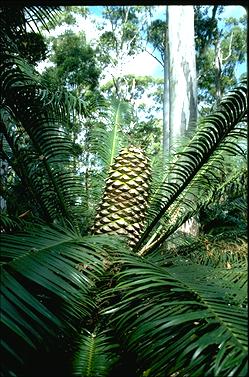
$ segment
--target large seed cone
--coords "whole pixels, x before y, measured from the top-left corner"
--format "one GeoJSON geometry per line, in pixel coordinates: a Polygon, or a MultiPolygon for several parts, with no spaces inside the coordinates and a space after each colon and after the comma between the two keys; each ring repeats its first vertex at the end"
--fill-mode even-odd
{"type": "Polygon", "coordinates": [[[148,205],[148,196],[150,176],[151,174],[148,159],[140,148],[130,147],[122,150],[116,158],[110,169],[101,205],[96,216],[93,228],[93,232],[97,234],[104,233],[119,234],[128,236],[130,246],[134,246],[138,241],[144,225],[145,217],[148,205]]]}

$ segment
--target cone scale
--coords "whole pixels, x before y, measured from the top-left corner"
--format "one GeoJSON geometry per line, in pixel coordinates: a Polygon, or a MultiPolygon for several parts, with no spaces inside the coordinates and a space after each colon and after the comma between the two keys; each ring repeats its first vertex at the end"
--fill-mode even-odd
{"type": "Polygon", "coordinates": [[[102,201],[96,216],[93,228],[93,233],[98,234],[104,233],[119,234],[128,237],[128,242],[131,247],[135,246],[143,229],[145,222],[145,218],[148,205],[149,187],[151,173],[148,159],[145,155],[142,149],[134,147],[131,147],[122,149],[112,165],[109,172],[102,201]]]}

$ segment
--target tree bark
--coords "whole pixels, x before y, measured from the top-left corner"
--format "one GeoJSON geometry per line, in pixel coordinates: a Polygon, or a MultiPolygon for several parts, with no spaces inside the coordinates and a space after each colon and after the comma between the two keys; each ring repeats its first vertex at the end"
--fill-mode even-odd
{"type": "Polygon", "coordinates": [[[170,150],[177,139],[190,133],[195,129],[197,117],[196,73],[195,45],[194,40],[194,10],[193,6],[168,6],[168,26],[169,48],[169,64],[170,68],[169,75],[169,128],[171,136],[170,139],[170,150]]]}
{"type": "MultiPolygon", "coordinates": [[[[164,80],[163,101],[163,154],[164,158],[168,156],[169,154],[169,137],[170,139],[169,130],[169,78],[168,71],[169,67],[168,60],[168,29],[166,26],[165,30],[164,47],[164,80]]],[[[167,26],[168,14],[168,6],[166,6],[166,24],[167,26]]]]}
{"type": "MultiPolygon", "coordinates": [[[[169,147],[170,153],[175,146],[177,141],[181,141],[182,137],[191,135],[196,127],[197,113],[196,69],[194,29],[194,6],[168,6],[168,37],[169,91],[169,147]]],[[[179,229],[188,234],[198,235],[198,222],[192,217],[179,229]]]]}

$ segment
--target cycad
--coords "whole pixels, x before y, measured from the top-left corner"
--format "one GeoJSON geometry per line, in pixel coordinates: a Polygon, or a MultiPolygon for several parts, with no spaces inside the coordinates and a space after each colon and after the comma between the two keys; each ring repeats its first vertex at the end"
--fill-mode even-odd
{"type": "Polygon", "coordinates": [[[70,169],[70,143],[67,135],[61,132],[61,125],[53,122],[73,114],[68,111],[71,102],[62,103],[62,97],[51,96],[37,84],[16,55],[11,53],[11,45],[4,40],[5,47],[2,51],[4,62],[0,70],[6,107],[1,110],[1,126],[13,155],[9,162],[41,207],[39,220],[49,218],[46,225],[38,225],[22,220],[21,235],[6,227],[2,235],[1,306],[3,365],[2,376],[38,375],[41,364],[46,366],[49,353],[54,367],[43,368],[42,375],[63,375],[64,365],[75,359],[74,370],[66,375],[93,376],[118,376],[122,365],[122,361],[117,361],[116,354],[123,360],[124,375],[163,377],[172,375],[197,377],[208,376],[246,376],[247,340],[246,261],[231,254],[228,270],[224,270],[224,261],[215,260],[197,250],[175,254],[168,249],[166,254],[163,242],[190,216],[203,204],[204,193],[209,197],[220,188],[217,171],[222,168],[222,154],[225,150],[234,151],[235,142],[244,134],[243,128],[238,126],[247,111],[245,84],[240,86],[224,101],[222,110],[213,114],[193,140],[174,161],[169,173],[178,180],[173,182],[166,176],[153,188],[146,218],[149,178],[148,161],[143,152],[135,147],[127,147],[117,154],[120,147],[116,137],[121,120],[118,104],[113,130],[109,134],[110,145],[105,172],[110,171],[102,201],[93,227],[95,234],[90,234],[91,224],[88,224],[89,234],[83,236],[81,224],[75,210],[84,200],[78,186],[78,178],[70,169]],[[28,155],[24,156],[23,144],[12,123],[28,137],[28,155]],[[118,233],[127,235],[130,248],[119,238],[118,233]],[[29,364],[35,354],[39,362],[32,370],[29,364]],[[195,196],[196,204],[187,200],[186,190],[195,196]],[[45,338],[47,352],[41,358],[45,338]],[[25,98],[29,94],[29,108],[25,107],[25,98]],[[73,217],[75,225],[69,224],[73,217]],[[112,205],[119,209],[113,212],[112,205]],[[62,138],[59,144],[57,134],[62,138]]]}
{"type": "Polygon", "coordinates": [[[130,246],[134,246],[138,241],[143,228],[148,204],[149,191],[150,173],[149,161],[141,149],[134,147],[131,147],[122,149],[112,165],[108,176],[102,202],[96,216],[93,232],[97,234],[104,233],[112,233],[128,236],[130,246]]]}

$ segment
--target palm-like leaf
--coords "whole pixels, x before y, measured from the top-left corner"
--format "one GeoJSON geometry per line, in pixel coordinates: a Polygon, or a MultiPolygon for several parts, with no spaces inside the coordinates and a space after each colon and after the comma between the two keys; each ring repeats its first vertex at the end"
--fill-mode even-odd
{"type": "MultiPolygon", "coordinates": [[[[154,200],[151,206],[151,213],[155,215],[145,230],[136,248],[138,250],[156,226],[160,226],[160,234],[154,242],[152,248],[154,249],[164,241],[170,233],[163,231],[160,222],[163,217],[172,204],[178,207],[184,203],[186,207],[191,207],[193,200],[189,200],[189,195],[193,196],[198,191],[202,194],[202,190],[206,190],[207,184],[212,187],[212,182],[217,183],[217,176],[214,172],[216,168],[218,172],[222,167],[222,156],[221,151],[226,150],[233,152],[237,152],[240,147],[234,143],[238,137],[245,136],[245,130],[241,129],[240,122],[244,119],[247,109],[247,102],[245,82],[242,82],[241,86],[235,89],[222,100],[220,110],[204,119],[203,123],[192,139],[187,147],[175,157],[173,163],[154,200]]],[[[182,216],[184,221],[187,219],[182,216]]],[[[145,248],[149,247],[146,244],[145,248]]]]}
{"type": "Polygon", "coordinates": [[[84,197],[83,188],[81,183],[73,171],[71,162],[72,150],[72,145],[68,136],[64,130],[62,121],[68,106],[66,101],[66,110],[63,102],[55,101],[39,83],[39,79],[23,60],[13,55],[2,40],[1,63],[1,95],[3,104],[1,110],[1,129],[14,154],[11,164],[18,174],[25,182],[36,202],[38,207],[41,207],[49,221],[63,217],[75,223],[75,217],[78,211],[82,212],[84,197]]]}
{"type": "MultiPolygon", "coordinates": [[[[154,249],[154,245],[157,244],[162,235],[162,239],[167,239],[186,221],[203,209],[214,203],[218,204],[222,197],[224,201],[229,194],[230,207],[231,205],[231,200],[239,196],[245,197],[247,190],[247,170],[243,168],[231,176],[223,183],[221,177],[213,172],[214,166],[214,161],[222,166],[223,156],[223,151],[221,151],[220,155],[216,155],[206,164],[205,169],[202,169],[191,182],[181,195],[173,202],[160,222],[160,226],[158,228],[153,234],[151,240],[147,242],[145,246],[139,251],[138,255],[143,255],[154,249]]],[[[237,198],[237,209],[246,210],[244,200],[241,204],[241,198],[237,198]]],[[[240,230],[245,233],[244,228],[240,230]]],[[[235,200],[232,202],[236,205],[235,200]]]]}
{"type": "Polygon", "coordinates": [[[17,7],[15,8],[6,6],[1,8],[0,12],[1,22],[1,32],[8,36],[12,38],[19,33],[27,33],[27,25],[35,32],[40,32],[42,27],[48,30],[47,25],[49,23],[52,25],[56,25],[57,16],[59,15],[60,9],[59,7],[47,6],[17,7]]]}
{"type": "Polygon", "coordinates": [[[117,100],[113,98],[113,99],[102,104],[103,112],[99,118],[100,120],[94,125],[90,131],[89,141],[91,154],[96,157],[96,164],[94,168],[97,179],[97,187],[94,187],[94,179],[93,182],[93,189],[92,191],[96,205],[100,203],[101,198],[105,184],[105,180],[107,177],[109,169],[113,162],[115,157],[117,156],[121,148],[126,145],[125,137],[122,131],[130,123],[131,107],[126,101],[117,100]]]}
{"type": "Polygon", "coordinates": [[[165,258],[163,267],[131,255],[121,257],[125,268],[118,276],[118,284],[116,289],[122,296],[120,303],[106,311],[106,313],[113,313],[113,324],[117,329],[120,339],[124,339],[124,346],[136,353],[139,363],[144,370],[150,369],[151,376],[169,375],[175,371],[183,375],[199,376],[204,374],[208,376],[231,375],[231,376],[246,375],[247,347],[247,310],[240,307],[233,297],[236,290],[234,286],[234,279],[242,279],[238,271],[230,271],[230,276],[226,276],[225,282],[221,280],[218,269],[192,263],[185,259],[165,258]]]}
{"type": "Polygon", "coordinates": [[[118,347],[118,345],[114,343],[112,337],[104,332],[101,332],[96,329],[92,332],[86,331],[81,335],[78,341],[78,351],[76,352],[74,364],[73,369],[73,375],[77,376],[92,377],[102,377],[109,376],[110,371],[113,366],[117,361],[117,356],[115,355],[115,351],[118,347]]]}
{"type": "Polygon", "coordinates": [[[123,128],[129,124],[131,111],[131,107],[126,101],[117,100],[113,98],[105,106],[108,110],[103,123],[94,129],[91,136],[92,152],[97,154],[104,171],[105,176],[107,174],[110,166],[111,166],[121,147],[124,146],[124,137],[122,131],[123,128]]]}
{"type": "Polygon", "coordinates": [[[75,330],[76,321],[82,321],[89,317],[95,307],[95,303],[90,292],[95,289],[96,284],[105,271],[105,262],[108,258],[107,250],[117,250],[120,246],[119,242],[103,236],[82,237],[78,234],[61,228],[51,228],[44,226],[32,227],[32,233],[25,233],[18,236],[3,235],[1,241],[2,260],[1,283],[2,292],[1,319],[3,327],[2,337],[4,352],[7,362],[15,363],[21,360],[25,361],[26,346],[36,349],[41,343],[43,337],[47,336],[53,328],[54,338],[58,330],[66,332],[75,330]],[[17,340],[21,347],[17,350],[15,345],[17,340]]]}

